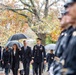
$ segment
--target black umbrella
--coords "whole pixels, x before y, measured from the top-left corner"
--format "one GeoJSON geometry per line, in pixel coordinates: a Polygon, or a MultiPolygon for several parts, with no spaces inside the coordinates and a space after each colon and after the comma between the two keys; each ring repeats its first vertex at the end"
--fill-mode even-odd
{"type": "Polygon", "coordinates": [[[9,46],[7,47],[12,47],[14,45],[12,44],[17,44],[17,45],[19,48],[23,46],[20,42],[16,41],[8,41],[6,45],[5,46],[5,47],[9,46]]]}
{"type": "Polygon", "coordinates": [[[10,37],[8,41],[17,40],[29,38],[24,34],[20,34],[20,32],[18,35],[18,33],[10,37]]]}

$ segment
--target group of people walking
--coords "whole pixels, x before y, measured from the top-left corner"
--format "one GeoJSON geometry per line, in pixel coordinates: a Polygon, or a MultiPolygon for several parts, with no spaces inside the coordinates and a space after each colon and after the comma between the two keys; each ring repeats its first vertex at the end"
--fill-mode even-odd
{"type": "Polygon", "coordinates": [[[39,38],[37,38],[37,43],[34,47],[32,51],[31,49],[28,45],[27,47],[27,44],[25,40],[23,42],[24,46],[20,49],[22,50],[18,49],[18,48],[16,44],[13,45],[12,49],[9,50],[9,49],[7,46],[4,50],[2,58],[2,64],[4,64],[5,70],[6,75],[8,75],[10,66],[13,73],[13,75],[18,75],[19,61],[21,61],[23,65],[24,69],[24,73],[25,75],[29,75],[29,67],[30,69],[29,65],[32,64],[33,66],[34,75],[42,75],[42,63],[46,64],[46,61],[50,62],[49,63],[48,65],[48,69],[49,71],[50,67],[52,67],[53,75],[76,75],[76,0],[67,0],[67,1],[64,6],[65,8],[64,12],[60,13],[63,15],[60,17],[59,18],[61,25],[62,31],[56,44],[55,52],[55,56],[53,53],[53,50],[51,50],[51,55],[50,53],[47,57],[47,59],[50,58],[49,60],[46,60],[46,55],[45,49],[43,45],[41,43],[41,39],[39,38]]]}
{"type": "Polygon", "coordinates": [[[42,75],[42,63],[43,61],[45,65],[46,61],[46,54],[44,46],[41,44],[41,39],[39,38],[37,38],[37,43],[34,47],[32,51],[31,48],[32,47],[27,46],[27,43],[25,39],[23,42],[24,46],[23,47],[22,46],[20,50],[17,45],[18,44],[13,44],[12,48],[9,48],[8,46],[5,48],[4,48],[1,61],[2,61],[3,66],[1,67],[5,68],[5,75],[9,75],[10,69],[12,70],[13,75],[18,75],[19,64],[20,60],[23,65],[23,70],[21,71],[23,71],[22,73],[20,70],[20,74],[23,75],[23,73],[24,72],[24,75],[29,75],[30,65],[31,63],[33,66],[34,75],[42,75]]]}

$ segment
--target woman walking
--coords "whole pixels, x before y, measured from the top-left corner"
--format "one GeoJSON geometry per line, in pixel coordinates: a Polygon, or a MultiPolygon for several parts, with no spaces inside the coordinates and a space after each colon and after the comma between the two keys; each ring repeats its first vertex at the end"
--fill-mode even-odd
{"type": "Polygon", "coordinates": [[[13,75],[18,75],[19,63],[19,58],[20,52],[16,43],[15,45],[14,43],[13,47],[11,55],[12,54],[11,60],[12,59],[11,63],[12,62],[12,63],[11,66],[12,64],[12,69],[13,75]]]}

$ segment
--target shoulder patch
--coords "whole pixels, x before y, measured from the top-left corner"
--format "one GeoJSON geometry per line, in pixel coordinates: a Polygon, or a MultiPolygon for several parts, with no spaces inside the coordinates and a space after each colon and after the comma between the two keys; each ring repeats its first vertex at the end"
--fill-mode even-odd
{"type": "Polygon", "coordinates": [[[61,35],[64,35],[64,33],[61,33],[61,35]]]}
{"type": "Polygon", "coordinates": [[[67,36],[67,33],[63,34],[66,36],[67,36]]]}
{"type": "Polygon", "coordinates": [[[76,31],[74,31],[72,35],[72,36],[76,36],[76,31]]]}

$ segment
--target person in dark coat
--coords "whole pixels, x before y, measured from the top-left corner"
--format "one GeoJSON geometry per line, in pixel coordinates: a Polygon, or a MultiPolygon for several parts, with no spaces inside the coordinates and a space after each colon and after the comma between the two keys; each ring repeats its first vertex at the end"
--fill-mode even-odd
{"type": "Polygon", "coordinates": [[[11,61],[10,63],[11,57],[10,52],[8,47],[6,47],[3,53],[3,54],[2,60],[3,66],[5,69],[5,75],[8,75],[10,70],[10,65],[11,61]]]}
{"type": "Polygon", "coordinates": [[[31,58],[32,52],[31,51],[31,47],[27,46],[26,40],[24,40],[23,43],[24,45],[21,49],[21,59],[23,64],[24,70],[25,75],[29,75],[29,71],[31,58]]]}
{"type": "Polygon", "coordinates": [[[19,63],[20,50],[18,48],[17,44],[15,44],[14,43],[13,48],[11,52],[11,67],[13,74],[14,75],[18,75],[19,63]]]}
{"type": "Polygon", "coordinates": [[[63,55],[64,61],[65,61],[64,68],[67,70],[66,75],[76,75],[76,65],[75,67],[76,59],[76,0],[67,0],[67,5],[69,10],[68,11],[70,15],[75,22],[73,25],[73,28],[74,30],[71,36],[70,43],[69,41],[68,46],[66,50],[63,55]]]}
{"type": "MultiPolygon", "coordinates": [[[[73,30],[73,28],[70,23],[74,21],[71,20],[71,17],[66,14],[64,15],[63,16],[61,21],[61,25],[63,25],[64,26],[66,30],[64,35],[60,42],[59,46],[57,47],[56,48],[55,55],[56,61],[54,67],[54,75],[58,75],[56,74],[59,73],[61,68],[62,68],[63,65],[62,65],[61,61],[60,61],[64,52],[68,46],[69,41],[70,41],[73,30]]],[[[59,41],[58,40],[58,42],[59,42],[59,41]]]]}
{"type": "Polygon", "coordinates": [[[2,47],[0,45],[0,62],[1,60],[1,53],[2,47]]]}
{"type": "Polygon", "coordinates": [[[0,67],[2,67],[2,47],[0,45],[0,67]]]}
{"type": "Polygon", "coordinates": [[[42,68],[43,56],[44,54],[44,63],[46,63],[46,54],[44,46],[41,44],[41,39],[39,38],[37,38],[37,45],[34,46],[33,50],[33,54],[31,63],[34,63],[34,66],[36,75],[42,75],[42,68]],[[38,71],[39,68],[39,73],[38,71]]]}
{"type": "MultiPolygon", "coordinates": [[[[68,12],[65,10],[60,14],[62,14],[62,18],[60,22],[61,23],[61,27],[63,30],[60,35],[57,42],[55,50],[55,57],[56,55],[59,59],[61,57],[63,53],[67,46],[70,39],[71,33],[73,32],[73,28],[71,24],[69,24],[73,22],[70,16],[68,16],[68,12]],[[59,43],[59,44],[58,45],[58,43],[59,43]]],[[[67,9],[67,8],[66,7],[66,9],[67,9]]]]}
{"type": "Polygon", "coordinates": [[[50,53],[47,54],[47,58],[48,66],[48,70],[46,71],[49,71],[50,67],[54,60],[54,56],[55,56],[52,49],[51,51],[50,49],[50,53]]]}

